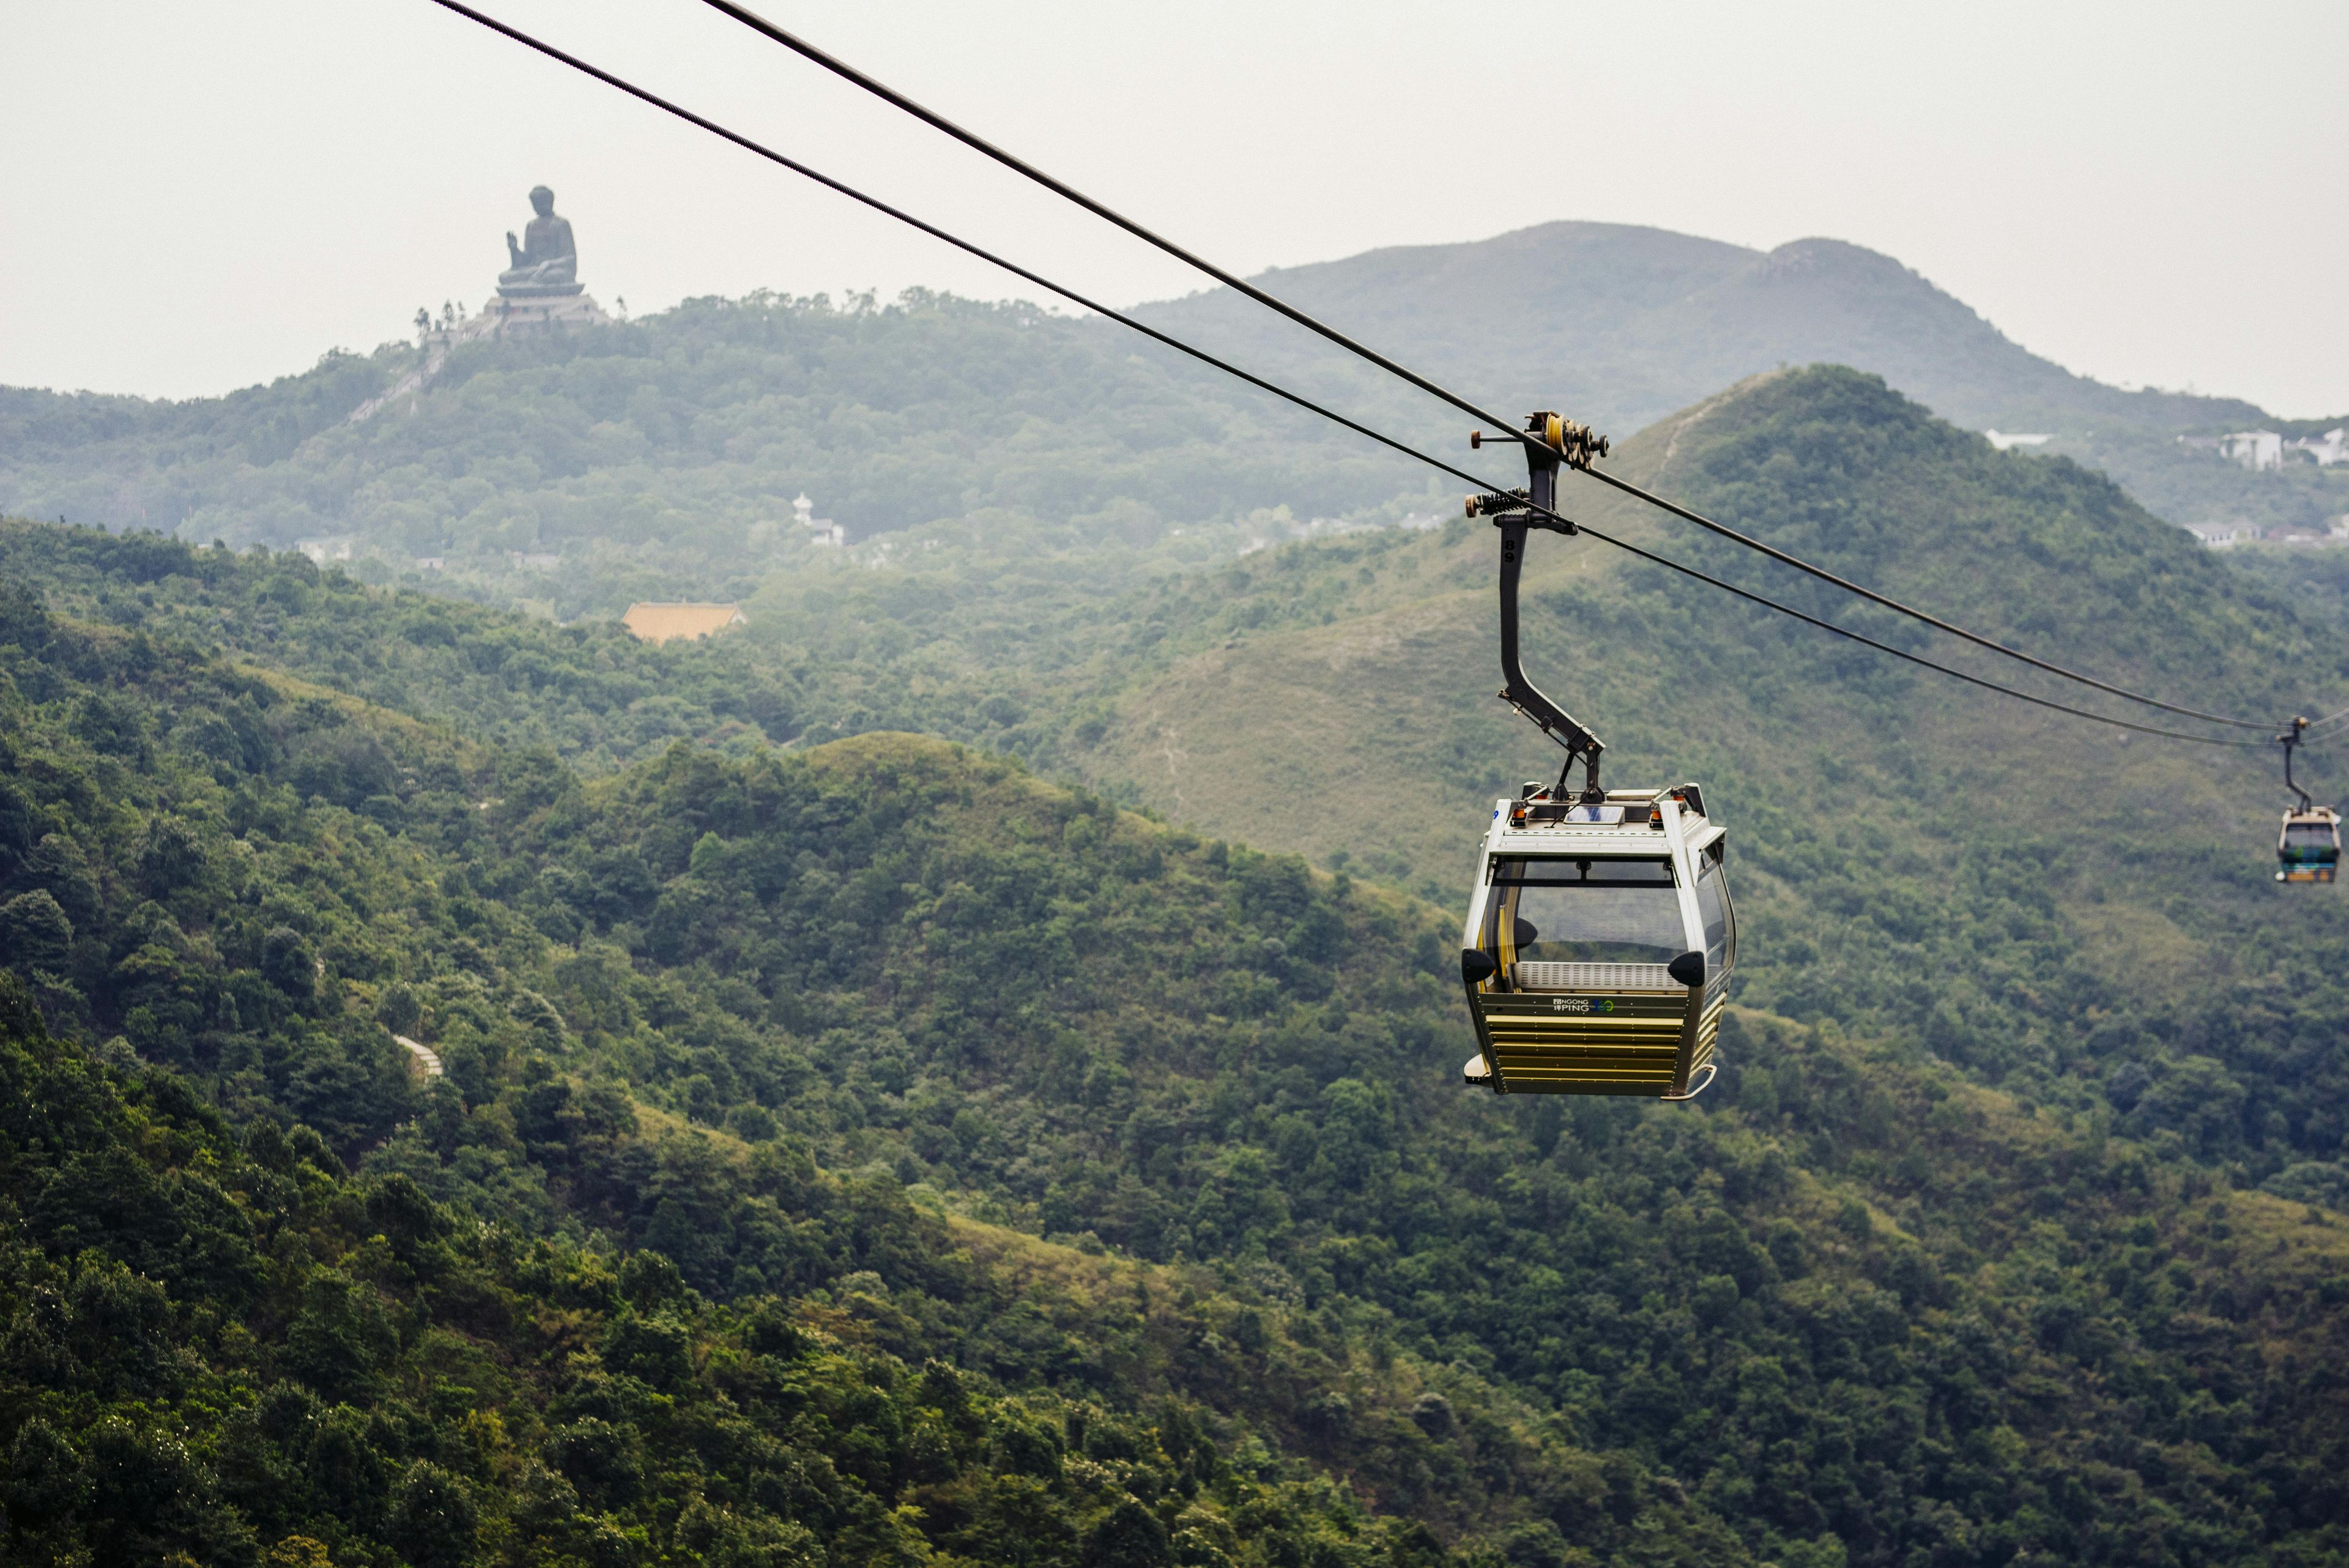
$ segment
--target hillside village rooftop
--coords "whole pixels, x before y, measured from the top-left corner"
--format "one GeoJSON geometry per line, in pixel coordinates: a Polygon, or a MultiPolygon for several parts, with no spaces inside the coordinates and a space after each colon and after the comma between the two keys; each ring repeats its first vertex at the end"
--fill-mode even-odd
{"type": "Polygon", "coordinates": [[[701,639],[748,622],[737,604],[641,602],[632,605],[623,617],[623,625],[639,639],[658,643],[678,639],[701,639]]]}

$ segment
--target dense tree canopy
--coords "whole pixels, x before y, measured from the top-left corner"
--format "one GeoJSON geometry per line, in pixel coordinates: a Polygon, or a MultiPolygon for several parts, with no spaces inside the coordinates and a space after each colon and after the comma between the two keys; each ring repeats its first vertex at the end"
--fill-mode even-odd
{"type": "MultiPolygon", "coordinates": [[[[402,633],[419,607],[244,559],[191,552],[152,579],[181,618],[129,628],[60,617],[18,588],[0,628],[0,919],[7,923],[0,1384],[11,1552],[27,1560],[387,1563],[1494,1563],[2314,1562],[2341,1548],[2342,1405],[2333,1381],[2349,1254],[2323,1192],[2242,1192],[2185,1144],[2129,1137],[2194,1116],[2237,1137],[2221,1077],[2147,1076],[2147,1122],[2031,1109],[1904,1041],[1747,1010],[1730,1031],[1739,1074],[1697,1109],[1462,1097],[1445,916],[1387,889],[1162,825],[942,742],[877,733],[810,749],[668,747],[587,775],[547,748],[492,744],[181,639],[211,568],[234,596],[279,570],[384,639],[362,666],[436,679],[402,633]],[[418,1077],[402,1036],[433,1052],[447,1075],[418,1077]]],[[[492,670],[479,689],[488,728],[516,686],[492,670]]],[[[508,622],[520,649],[562,634],[508,622]]]]}

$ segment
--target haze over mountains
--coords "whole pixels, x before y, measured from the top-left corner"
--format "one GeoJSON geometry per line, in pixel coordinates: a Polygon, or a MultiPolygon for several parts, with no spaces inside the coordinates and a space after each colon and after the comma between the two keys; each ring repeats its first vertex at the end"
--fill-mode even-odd
{"type": "MultiPolygon", "coordinates": [[[[602,559],[595,579],[617,595],[739,593],[789,550],[790,499],[804,490],[854,538],[941,519],[988,515],[1136,539],[1287,505],[1299,518],[1447,505],[1453,485],[1102,321],[917,295],[900,302],[710,301],[555,340],[461,346],[421,393],[355,424],[347,417],[414,368],[419,350],[398,343],[221,399],[181,402],[0,389],[0,506],[25,514],[154,527],[237,544],[338,537],[398,568],[425,556],[494,578],[510,553],[602,559]]],[[[2262,411],[2240,400],[2109,388],[2037,358],[1895,260],[1841,242],[1806,239],[1766,254],[1651,228],[1557,223],[1469,244],[1390,249],[1269,276],[1302,305],[1497,408],[1561,407],[1620,438],[1745,376],[1789,364],[1841,363],[1874,372],[1960,425],[2052,432],[2050,449],[2106,469],[2172,523],[2235,517],[2312,526],[2349,507],[2349,485],[2312,468],[2253,475],[2175,439],[2263,422],[2262,411]]],[[[1450,450],[1464,421],[1237,296],[1212,293],[1142,307],[1144,317],[1377,417],[1413,440],[1450,450]]],[[[574,570],[528,593],[565,615],[617,607],[574,570]]]]}
{"type": "MultiPolygon", "coordinates": [[[[1765,252],[1652,227],[1569,221],[1547,223],[1471,244],[1385,248],[1331,262],[1270,271],[1252,281],[1480,400],[1569,409],[1587,422],[1627,434],[1748,375],[1786,365],[1837,363],[1868,370],[1960,425],[2033,431],[2096,420],[2176,430],[2258,421],[2267,416],[2248,401],[2151,390],[2127,392],[2072,373],[2013,343],[1971,309],[1894,258],[1840,240],[1807,237],[1765,252]]],[[[1298,368],[1332,364],[1335,349],[1229,291],[1216,290],[1143,308],[1154,325],[1247,345],[1247,363],[1298,368]]]]}
{"type": "MultiPolygon", "coordinates": [[[[1274,270],[1255,280],[1288,301],[1492,408],[1557,407],[1621,437],[1746,376],[1786,366],[1834,362],[1874,372],[1946,419],[1971,429],[2053,433],[2049,449],[2109,471],[2158,513],[2179,524],[2232,515],[2309,524],[2349,504],[2349,487],[2323,487],[2312,472],[2246,476],[2207,452],[2178,448],[2175,436],[2272,425],[2273,416],[2240,399],[2116,388],[2070,372],[2011,340],[1976,312],[1894,258],[1840,240],[1807,237],[1766,252],[1643,226],[1559,221],[1469,244],[1387,248],[1325,264],[1274,270]]],[[[1224,289],[1143,307],[1152,324],[1236,351],[1238,359],[1403,409],[1414,396],[1311,335],[1224,289]]]]}

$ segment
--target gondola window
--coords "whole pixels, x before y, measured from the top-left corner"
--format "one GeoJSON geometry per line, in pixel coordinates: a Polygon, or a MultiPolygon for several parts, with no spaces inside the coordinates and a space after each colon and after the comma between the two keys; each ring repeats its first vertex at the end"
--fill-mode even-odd
{"type": "Polygon", "coordinates": [[[1678,892],[1669,860],[1584,862],[1516,859],[1500,861],[1495,868],[1487,950],[1500,953],[1506,945],[1515,960],[1539,962],[1667,963],[1684,948],[1678,892]]]}
{"type": "Polygon", "coordinates": [[[1728,891],[1719,855],[1709,853],[1700,857],[1701,867],[1695,890],[1705,939],[1708,973],[1725,973],[1733,960],[1728,891]]]}

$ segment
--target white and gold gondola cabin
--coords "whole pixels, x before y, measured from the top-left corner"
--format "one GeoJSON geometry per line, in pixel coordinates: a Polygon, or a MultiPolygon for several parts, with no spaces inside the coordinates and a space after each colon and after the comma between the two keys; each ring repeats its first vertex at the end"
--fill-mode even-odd
{"type": "Polygon", "coordinates": [[[1643,1096],[1682,1100],[1705,1088],[1715,1072],[1713,1052],[1736,950],[1734,912],[1725,882],[1726,830],[1705,818],[1699,786],[1606,793],[1603,804],[1552,798],[1551,792],[1531,784],[1518,799],[1498,801],[1480,858],[1463,940],[1463,977],[1481,1049],[1464,1070],[1467,1083],[1498,1092],[1643,1096]]]}

